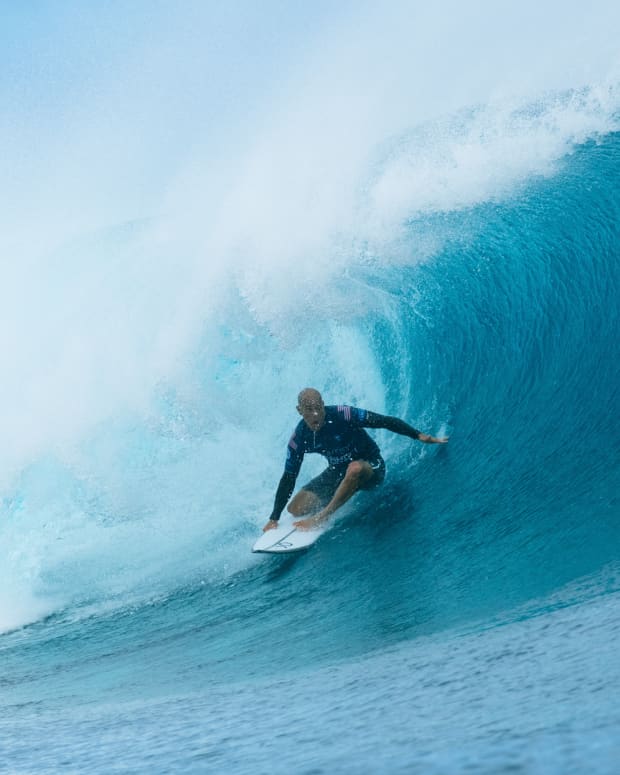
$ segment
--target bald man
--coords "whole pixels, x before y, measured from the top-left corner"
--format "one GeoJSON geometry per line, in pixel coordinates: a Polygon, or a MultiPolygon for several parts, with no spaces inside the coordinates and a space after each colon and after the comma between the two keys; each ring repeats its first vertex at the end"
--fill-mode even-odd
{"type": "Polygon", "coordinates": [[[421,432],[401,420],[347,405],[325,406],[320,392],[313,388],[306,388],[299,393],[297,409],[302,418],[288,443],[285,468],[276,493],[273,511],[263,531],[276,528],[281,514],[293,491],[305,453],[319,453],[327,459],[328,467],[319,475],[306,484],[289,503],[288,512],[297,517],[307,517],[293,523],[301,530],[311,530],[324,522],[358,490],[369,490],[381,484],[385,476],[385,465],[377,445],[364,428],[382,428],[426,443],[439,444],[447,443],[448,437],[437,438],[421,432]]]}

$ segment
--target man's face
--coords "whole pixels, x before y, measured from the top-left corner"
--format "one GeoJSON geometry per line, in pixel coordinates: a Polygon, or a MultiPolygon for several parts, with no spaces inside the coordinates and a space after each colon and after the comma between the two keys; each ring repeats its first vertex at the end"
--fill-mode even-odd
{"type": "Polygon", "coordinates": [[[321,428],[325,420],[325,409],[323,401],[321,397],[309,396],[302,399],[297,409],[302,416],[305,422],[310,429],[315,432],[321,428]]]}

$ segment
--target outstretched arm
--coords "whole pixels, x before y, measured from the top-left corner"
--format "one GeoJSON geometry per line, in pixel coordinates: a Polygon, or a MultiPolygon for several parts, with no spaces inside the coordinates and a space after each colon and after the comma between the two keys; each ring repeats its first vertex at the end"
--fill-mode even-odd
{"type": "Polygon", "coordinates": [[[364,425],[373,428],[382,428],[420,441],[424,443],[448,443],[448,437],[436,437],[422,432],[409,425],[401,419],[395,417],[380,415],[380,414],[368,411],[364,425]]]}
{"type": "Polygon", "coordinates": [[[282,476],[276,493],[273,510],[268,522],[263,529],[263,532],[270,529],[276,528],[281,514],[289,499],[293,491],[297,477],[293,474],[285,471],[282,476]]]}

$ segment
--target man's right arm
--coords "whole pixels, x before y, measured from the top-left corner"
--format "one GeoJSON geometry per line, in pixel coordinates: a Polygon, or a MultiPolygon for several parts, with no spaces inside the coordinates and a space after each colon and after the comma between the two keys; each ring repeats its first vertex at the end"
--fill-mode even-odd
{"type": "Polygon", "coordinates": [[[289,499],[293,493],[301,465],[304,458],[304,448],[302,436],[303,420],[296,427],[286,447],[286,461],[284,464],[284,471],[277,490],[272,512],[268,522],[263,529],[263,532],[278,526],[278,521],[289,499]]]}
{"type": "Polygon", "coordinates": [[[278,521],[282,512],[293,492],[297,479],[297,475],[284,471],[277,490],[272,512],[269,520],[263,529],[263,531],[271,529],[278,526],[278,521]]]}
{"type": "Polygon", "coordinates": [[[295,488],[295,482],[297,477],[286,470],[282,475],[280,482],[276,491],[276,495],[273,506],[273,510],[269,519],[277,523],[285,507],[295,488]]]}

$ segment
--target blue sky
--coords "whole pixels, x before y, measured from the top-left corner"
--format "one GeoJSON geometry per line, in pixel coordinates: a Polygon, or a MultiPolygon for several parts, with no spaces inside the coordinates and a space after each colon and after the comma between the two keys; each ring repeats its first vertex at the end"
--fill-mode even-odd
{"type": "MultiPolygon", "coordinates": [[[[34,188],[54,177],[64,191],[75,182],[77,191],[67,204],[75,210],[76,198],[84,204],[84,194],[97,188],[118,202],[124,198],[138,216],[157,206],[157,200],[171,175],[195,149],[230,141],[237,134],[241,143],[265,102],[286,81],[291,62],[312,45],[313,37],[347,10],[349,3],[338,4],[338,14],[330,3],[280,2],[238,2],[228,3],[135,1],[131,2],[4,2],[0,7],[0,99],[3,105],[0,129],[5,154],[0,166],[6,195],[15,210],[37,200],[34,188]],[[111,179],[111,168],[119,185],[117,192],[111,179]]],[[[85,220],[97,221],[95,214],[85,220]]]]}
{"type": "Polygon", "coordinates": [[[26,2],[0,1],[1,196],[5,202],[0,227],[9,244],[21,243],[36,219],[39,233],[47,226],[51,243],[69,234],[136,217],[159,213],[168,191],[188,169],[235,162],[273,122],[280,143],[289,129],[281,114],[291,111],[320,119],[305,138],[298,132],[298,144],[314,144],[318,134],[339,134],[344,156],[351,141],[366,133],[369,146],[383,130],[391,131],[504,93],[562,87],[609,70],[620,18],[617,2],[566,4],[558,0],[509,2],[443,0],[438,4],[392,0],[384,2],[278,0],[225,2],[141,0],[30,0],[26,2]]]}

